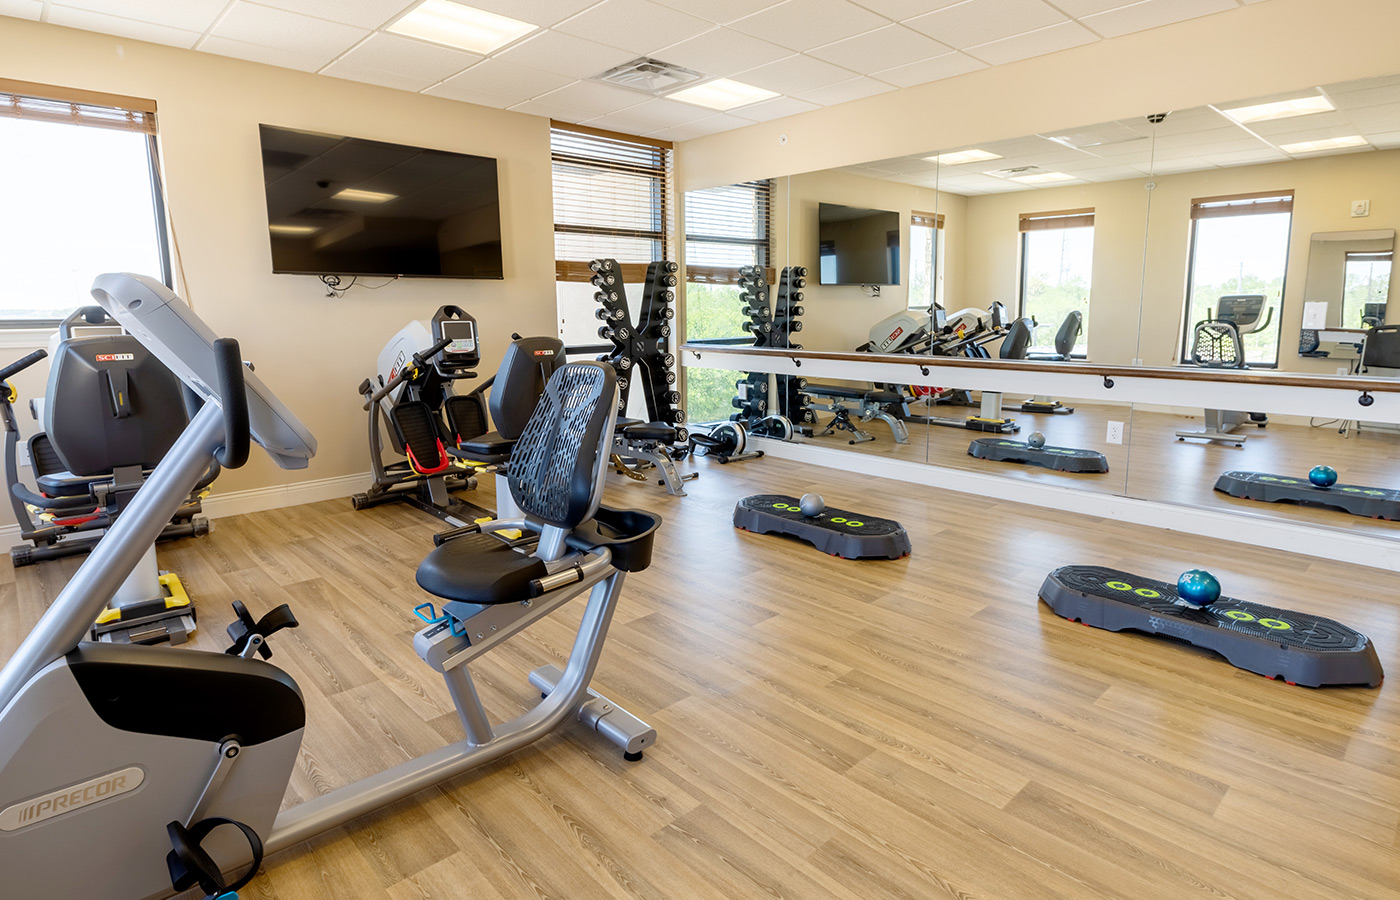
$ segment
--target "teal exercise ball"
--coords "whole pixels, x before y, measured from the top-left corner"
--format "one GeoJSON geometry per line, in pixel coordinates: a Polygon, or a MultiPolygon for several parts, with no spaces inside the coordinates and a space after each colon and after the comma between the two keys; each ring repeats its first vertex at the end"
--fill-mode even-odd
{"type": "Polygon", "coordinates": [[[1177,585],[1178,596],[1184,601],[1192,606],[1201,607],[1209,605],[1219,599],[1221,592],[1220,582],[1213,574],[1201,569],[1193,569],[1185,572],[1179,577],[1177,585]]]}
{"type": "Polygon", "coordinates": [[[1308,478],[1311,484],[1319,488],[1328,488],[1336,484],[1338,477],[1337,471],[1332,467],[1325,465],[1319,465],[1314,467],[1309,471],[1308,478]]]}

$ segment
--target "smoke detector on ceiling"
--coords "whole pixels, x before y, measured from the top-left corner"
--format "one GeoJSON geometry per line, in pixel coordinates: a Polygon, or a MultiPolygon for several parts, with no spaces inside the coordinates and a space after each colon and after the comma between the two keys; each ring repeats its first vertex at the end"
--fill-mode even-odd
{"type": "Polygon", "coordinates": [[[666,62],[646,57],[640,57],[594,76],[592,80],[599,81],[657,96],[670,93],[678,88],[706,77],[701,73],[666,62]]]}

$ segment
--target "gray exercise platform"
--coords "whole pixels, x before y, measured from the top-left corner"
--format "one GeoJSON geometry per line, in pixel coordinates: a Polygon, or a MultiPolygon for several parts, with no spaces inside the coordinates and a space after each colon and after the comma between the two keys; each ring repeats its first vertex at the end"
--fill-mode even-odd
{"type": "Polygon", "coordinates": [[[1105,473],[1109,471],[1108,462],[1102,453],[1074,448],[1044,446],[1040,448],[1029,447],[1028,442],[989,437],[973,439],[967,452],[973,457],[995,461],[1023,463],[1071,473],[1105,473]]]}
{"type": "Polygon", "coordinates": [[[1064,566],[1050,572],[1040,590],[1040,596],[1058,616],[1111,631],[1130,630],[1174,639],[1218,653],[1235,666],[1271,678],[1305,686],[1344,685],[1379,686],[1384,676],[1373,643],[1364,635],[1335,620],[1223,596],[1210,606],[1195,608],[1179,604],[1176,585],[1100,566],[1064,566]]]}
{"type": "Polygon", "coordinates": [[[800,512],[798,498],[782,495],[754,495],[742,499],[736,504],[733,521],[736,528],[761,534],[778,533],[788,535],[810,543],[822,552],[848,559],[884,558],[895,559],[908,555],[911,551],[910,539],[903,526],[892,520],[860,515],[849,511],[827,508],[819,516],[807,517],[800,512]]]}
{"type": "Polygon", "coordinates": [[[1294,502],[1302,505],[1323,506],[1339,509],[1354,515],[1400,521],[1400,491],[1396,490],[1338,483],[1326,488],[1314,486],[1307,479],[1245,471],[1228,471],[1219,476],[1214,489],[1238,498],[1271,502],[1294,502]]]}

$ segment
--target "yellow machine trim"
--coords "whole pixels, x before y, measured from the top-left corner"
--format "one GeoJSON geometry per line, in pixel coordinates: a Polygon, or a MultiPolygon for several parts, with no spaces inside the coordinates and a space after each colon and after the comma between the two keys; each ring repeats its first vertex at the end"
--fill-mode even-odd
{"type": "Polygon", "coordinates": [[[166,609],[174,609],[190,607],[191,601],[178,576],[174,573],[167,573],[159,575],[159,583],[168,594],[165,600],[166,609]]]}

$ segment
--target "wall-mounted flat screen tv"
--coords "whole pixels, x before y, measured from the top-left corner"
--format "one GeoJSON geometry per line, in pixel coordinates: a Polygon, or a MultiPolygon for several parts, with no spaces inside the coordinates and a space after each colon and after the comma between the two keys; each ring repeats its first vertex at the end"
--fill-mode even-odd
{"type": "Polygon", "coordinates": [[[497,161],[491,158],[271,126],[259,125],[274,273],[502,279],[503,273],[497,161]]]}
{"type": "Polygon", "coordinates": [[[900,225],[898,212],[819,203],[819,285],[898,285],[900,268],[900,225]]]}

